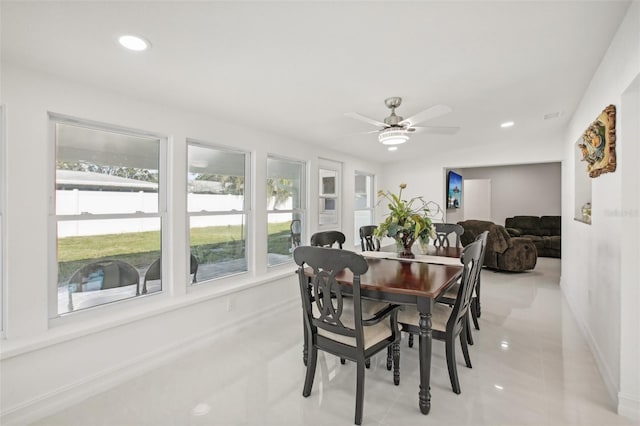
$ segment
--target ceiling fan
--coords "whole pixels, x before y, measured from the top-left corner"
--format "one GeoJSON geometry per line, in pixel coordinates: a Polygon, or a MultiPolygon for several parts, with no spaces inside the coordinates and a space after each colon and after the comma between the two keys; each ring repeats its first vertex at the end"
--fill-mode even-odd
{"type": "Polygon", "coordinates": [[[444,134],[449,135],[457,133],[460,127],[440,127],[428,126],[416,127],[415,125],[428,120],[442,116],[451,112],[451,108],[445,105],[435,105],[412,116],[406,119],[395,114],[395,109],[401,105],[402,97],[390,97],[385,100],[385,105],[391,109],[391,114],[381,122],[354,112],[344,114],[347,116],[380,127],[378,130],[365,133],[378,133],[378,139],[382,144],[389,145],[397,145],[408,141],[410,134],[418,131],[422,131],[434,134],[444,134]]]}

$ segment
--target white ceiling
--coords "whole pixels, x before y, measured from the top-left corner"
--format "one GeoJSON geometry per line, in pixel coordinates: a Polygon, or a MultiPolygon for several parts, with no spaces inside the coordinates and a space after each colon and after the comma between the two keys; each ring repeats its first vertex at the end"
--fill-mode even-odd
{"type": "Polygon", "coordinates": [[[431,149],[459,148],[486,140],[516,143],[526,135],[560,132],[577,105],[627,9],[629,1],[523,1],[321,2],[299,1],[277,2],[170,2],[162,1],[15,2],[1,1],[2,61],[37,69],[133,96],[208,114],[212,117],[335,149],[380,162],[397,161],[431,149]],[[416,134],[395,153],[388,153],[373,134],[360,134],[374,127],[343,116],[347,112],[356,112],[381,120],[388,114],[383,99],[392,96],[403,96],[403,103],[397,112],[405,118],[437,103],[452,106],[453,113],[423,124],[462,127],[456,136],[416,134]],[[115,41],[123,33],[136,33],[150,40],[153,48],[144,54],[125,51],[115,41]],[[509,130],[499,129],[500,122],[513,119],[517,125],[509,130]],[[544,114],[561,111],[561,118],[543,121],[544,114]]]}

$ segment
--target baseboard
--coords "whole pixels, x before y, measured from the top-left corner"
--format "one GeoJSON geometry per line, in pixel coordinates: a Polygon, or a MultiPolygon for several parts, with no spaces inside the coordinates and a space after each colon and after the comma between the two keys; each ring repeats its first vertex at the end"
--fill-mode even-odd
{"type": "Polygon", "coordinates": [[[598,369],[605,385],[606,390],[610,397],[611,402],[613,403],[612,407],[616,407],[618,404],[618,387],[614,376],[605,362],[601,352],[588,326],[578,314],[577,316],[577,310],[573,300],[569,298],[564,290],[564,284],[561,278],[560,285],[562,290],[561,292],[571,311],[594,357],[598,369]]]}
{"type": "Polygon", "coordinates": [[[640,395],[633,395],[620,392],[618,395],[618,404],[617,411],[619,415],[623,416],[636,421],[640,421],[640,395]]]}
{"type": "Polygon", "coordinates": [[[29,424],[76,404],[90,397],[105,391],[159,367],[167,363],[178,359],[191,352],[206,346],[216,340],[238,332],[254,323],[273,315],[274,309],[288,309],[299,303],[298,298],[290,298],[279,303],[247,314],[235,321],[234,325],[224,324],[213,327],[206,331],[183,340],[152,351],[135,359],[129,359],[123,364],[107,369],[29,401],[3,411],[0,415],[0,423],[4,426],[29,424]]]}

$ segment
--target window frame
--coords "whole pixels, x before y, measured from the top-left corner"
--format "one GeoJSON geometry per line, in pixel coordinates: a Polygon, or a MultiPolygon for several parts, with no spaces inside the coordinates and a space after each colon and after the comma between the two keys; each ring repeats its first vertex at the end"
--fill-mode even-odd
{"type": "MultiPolygon", "coordinates": [[[[370,215],[371,219],[371,224],[375,224],[375,211],[376,203],[375,180],[375,174],[367,172],[356,170],[354,173],[354,229],[355,227],[357,214],[360,212],[368,211],[370,215]],[[363,209],[356,209],[356,197],[358,193],[355,180],[356,180],[358,176],[364,176],[370,178],[369,188],[368,188],[371,193],[370,201],[368,207],[363,209]]],[[[360,246],[359,229],[355,229],[354,234],[355,246],[360,246]]]]}
{"type": "MultiPolygon", "coordinates": [[[[187,281],[189,289],[202,284],[220,281],[235,276],[252,273],[253,256],[251,248],[253,245],[250,237],[251,233],[251,227],[252,187],[251,183],[252,179],[252,155],[251,151],[243,150],[197,139],[191,138],[186,138],[186,185],[188,185],[188,180],[189,166],[188,162],[189,154],[189,147],[192,146],[203,148],[244,155],[244,179],[243,210],[219,210],[211,211],[205,210],[190,212],[188,204],[189,187],[185,187],[185,193],[187,197],[187,202],[185,207],[186,217],[186,247],[187,271],[190,271],[190,266],[191,244],[190,239],[191,225],[191,217],[237,215],[243,214],[246,228],[245,235],[245,256],[248,270],[229,274],[193,283],[189,280],[187,281]]],[[[187,274],[188,279],[191,274],[187,274]]]]}
{"type": "Polygon", "coordinates": [[[5,307],[6,293],[6,267],[5,257],[7,246],[5,233],[6,231],[6,226],[5,222],[6,218],[5,208],[6,204],[6,181],[7,165],[5,161],[6,138],[5,135],[6,130],[5,109],[5,105],[0,103],[0,338],[5,338],[6,311],[5,307]]]}
{"type": "MultiPolygon", "coordinates": [[[[168,276],[168,259],[170,243],[169,238],[168,183],[168,137],[161,134],[118,125],[85,119],[52,112],[48,112],[49,135],[50,147],[48,156],[49,174],[51,180],[49,184],[48,245],[49,249],[48,264],[48,317],[51,322],[63,321],[69,317],[73,318],[114,305],[142,300],[149,296],[169,293],[166,280],[160,291],[100,304],[93,306],[60,314],[58,310],[58,261],[57,250],[58,240],[57,235],[59,222],[72,221],[123,219],[159,218],[160,226],[160,246],[162,270],[162,276],[168,276]],[[138,211],[131,213],[86,214],[82,213],[75,215],[64,214],[58,215],[56,209],[56,196],[57,184],[56,171],[57,151],[56,124],[65,124],[93,130],[123,134],[131,136],[158,140],[158,203],[157,212],[151,213],[146,213],[138,211]]],[[[140,277],[140,288],[142,288],[142,281],[144,277],[140,277]]]]}
{"type": "Polygon", "coordinates": [[[266,211],[266,254],[267,256],[266,261],[267,269],[274,268],[284,265],[290,265],[293,261],[293,256],[287,261],[273,264],[269,264],[268,254],[269,255],[268,245],[269,237],[268,229],[269,227],[269,215],[275,213],[290,213],[299,217],[301,221],[301,240],[305,242],[308,216],[307,188],[308,176],[308,162],[304,160],[268,153],[266,157],[265,174],[265,185],[269,177],[268,161],[271,159],[296,163],[300,166],[301,173],[300,180],[300,198],[299,207],[285,210],[279,209],[268,209],[269,201],[269,197],[266,193],[266,206],[264,207],[266,211]]]}

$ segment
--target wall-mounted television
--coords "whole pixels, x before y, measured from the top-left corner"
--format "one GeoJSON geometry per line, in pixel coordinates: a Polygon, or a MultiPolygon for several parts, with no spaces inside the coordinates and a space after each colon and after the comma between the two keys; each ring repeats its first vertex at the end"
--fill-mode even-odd
{"type": "Polygon", "coordinates": [[[452,171],[448,171],[447,178],[447,208],[451,209],[460,208],[462,205],[463,183],[462,176],[452,171]]]}

